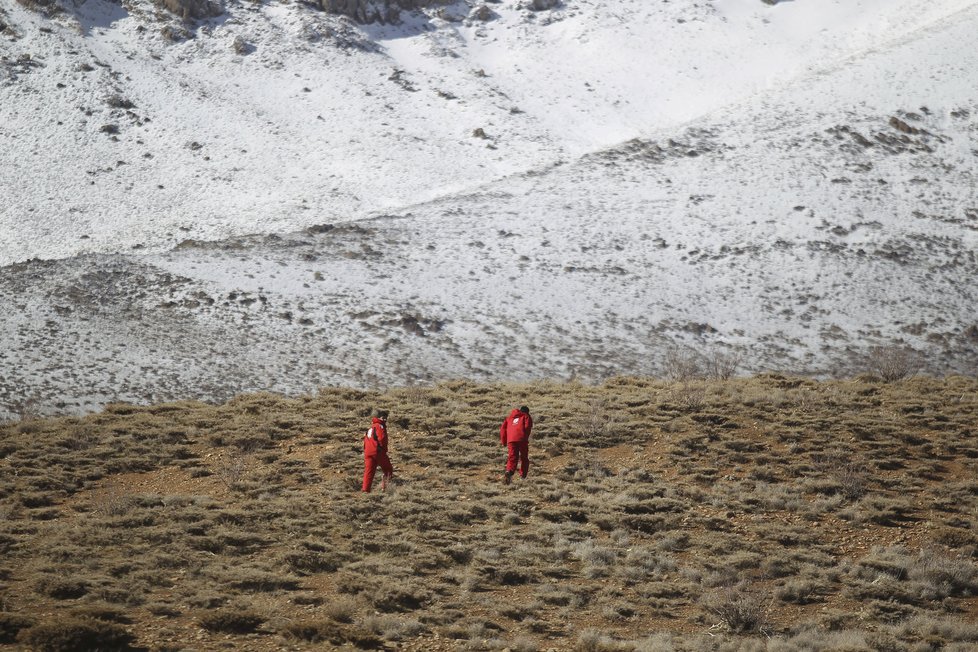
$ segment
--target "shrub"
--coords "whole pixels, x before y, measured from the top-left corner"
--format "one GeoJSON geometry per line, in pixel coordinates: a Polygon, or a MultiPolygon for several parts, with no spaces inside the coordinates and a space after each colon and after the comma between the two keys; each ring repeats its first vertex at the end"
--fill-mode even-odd
{"type": "Polygon", "coordinates": [[[603,443],[614,427],[614,415],[608,409],[605,401],[600,399],[591,399],[584,404],[584,412],[580,417],[579,423],[575,429],[579,434],[584,443],[590,445],[597,445],[603,443]]]}
{"type": "Polygon", "coordinates": [[[725,381],[735,376],[742,363],[743,358],[742,354],[735,352],[726,353],[719,350],[715,350],[707,358],[705,364],[707,377],[712,380],[725,381]]]}
{"type": "Polygon", "coordinates": [[[700,383],[687,381],[683,381],[672,390],[671,395],[671,399],[681,407],[684,411],[694,412],[699,410],[704,404],[706,400],[706,388],[700,383]]]}
{"type": "Polygon", "coordinates": [[[766,616],[770,600],[765,600],[761,594],[751,589],[748,583],[742,583],[735,586],[729,586],[723,587],[704,596],[702,603],[706,609],[720,619],[721,623],[731,631],[737,633],[762,632],[766,624],[766,616]]]}
{"type": "Polygon", "coordinates": [[[264,617],[254,612],[246,610],[226,609],[206,614],[200,618],[200,623],[203,628],[213,632],[232,633],[249,633],[258,629],[265,621],[264,617]]]}
{"type": "Polygon", "coordinates": [[[13,643],[16,639],[18,633],[32,626],[35,622],[27,617],[9,613],[0,612],[0,644],[13,643]]]}
{"type": "Polygon", "coordinates": [[[95,620],[68,618],[59,618],[58,620],[41,623],[21,632],[17,640],[31,648],[45,652],[75,652],[79,650],[97,650],[108,651],[129,649],[134,637],[121,625],[95,620]]]}
{"type": "Polygon", "coordinates": [[[288,638],[309,642],[322,643],[329,643],[333,645],[341,645],[347,641],[339,625],[330,621],[305,621],[290,624],[281,633],[288,638]]]}
{"type": "Polygon", "coordinates": [[[299,550],[285,554],[284,561],[289,570],[300,575],[313,574],[327,572],[332,572],[338,569],[342,562],[341,556],[328,552],[320,552],[312,550],[299,550]]]}
{"type": "Polygon", "coordinates": [[[42,594],[53,598],[65,600],[78,598],[86,594],[89,590],[89,584],[83,580],[72,578],[66,578],[54,576],[49,576],[38,580],[36,587],[37,591],[42,594]]]}
{"type": "Polygon", "coordinates": [[[416,620],[390,615],[372,615],[363,619],[362,627],[388,641],[404,639],[411,636],[415,636],[423,630],[424,626],[416,620]]]}
{"type": "Polygon", "coordinates": [[[781,601],[798,604],[808,604],[817,600],[819,591],[822,587],[814,581],[809,579],[793,579],[778,588],[775,594],[781,601]]]}
{"type": "Polygon", "coordinates": [[[411,611],[420,608],[428,599],[426,592],[417,588],[406,586],[393,586],[385,585],[376,592],[373,598],[373,604],[381,611],[411,611]]]}
{"type": "Polygon", "coordinates": [[[218,467],[217,474],[221,481],[230,489],[234,489],[238,488],[240,483],[248,469],[248,463],[241,455],[231,455],[218,467]]]}
{"type": "Polygon", "coordinates": [[[686,382],[704,377],[702,356],[691,349],[674,347],[666,351],[663,363],[663,373],[667,379],[677,382],[686,382]]]}
{"type": "Polygon", "coordinates": [[[937,552],[929,554],[921,553],[909,568],[909,579],[919,582],[928,588],[928,598],[942,599],[948,596],[967,596],[974,595],[978,589],[978,568],[968,559],[949,557],[937,552]]]}
{"type": "Polygon", "coordinates": [[[922,368],[922,361],[918,352],[908,346],[891,346],[877,346],[869,348],[868,359],[871,370],[877,374],[886,382],[892,382],[908,378],[916,374],[922,368]]]}
{"type": "Polygon", "coordinates": [[[344,623],[351,623],[358,610],[356,601],[348,597],[339,597],[334,599],[326,606],[325,611],[326,615],[331,619],[337,622],[344,623]]]}
{"type": "Polygon", "coordinates": [[[579,634],[575,643],[573,650],[576,652],[616,652],[634,649],[633,647],[616,641],[612,638],[594,629],[586,629],[579,634]]]}
{"type": "Polygon", "coordinates": [[[834,481],[832,488],[849,501],[854,501],[863,497],[867,492],[868,475],[865,469],[867,465],[861,462],[848,460],[835,455],[815,456],[814,461],[822,471],[834,481]]]}

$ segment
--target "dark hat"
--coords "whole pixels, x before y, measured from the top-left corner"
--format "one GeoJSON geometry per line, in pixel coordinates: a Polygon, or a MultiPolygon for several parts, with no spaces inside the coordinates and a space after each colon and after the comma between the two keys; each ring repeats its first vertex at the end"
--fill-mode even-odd
{"type": "Polygon", "coordinates": [[[527,414],[529,414],[529,408],[526,406],[521,406],[519,409],[520,412],[527,414]]]}

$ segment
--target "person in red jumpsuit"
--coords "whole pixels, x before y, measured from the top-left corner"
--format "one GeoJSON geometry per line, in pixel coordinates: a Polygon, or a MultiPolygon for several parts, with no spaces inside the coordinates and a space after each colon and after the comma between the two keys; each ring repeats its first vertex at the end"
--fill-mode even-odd
{"type": "Polygon", "coordinates": [[[370,492],[376,469],[379,464],[383,472],[381,490],[385,491],[393,475],[393,468],[388,455],[388,440],[386,428],[387,412],[374,410],[372,414],[372,423],[365,435],[363,443],[365,464],[362,488],[362,492],[370,492]]]}
{"type": "Polygon", "coordinates": [[[528,407],[523,406],[518,409],[513,409],[509,416],[503,421],[500,430],[501,445],[508,446],[508,456],[503,484],[510,484],[513,475],[517,467],[517,459],[520,464],[520,477],[525,479],[527,475],[529,466],[528,451],[528,443],[533,423],[528,407]]]}

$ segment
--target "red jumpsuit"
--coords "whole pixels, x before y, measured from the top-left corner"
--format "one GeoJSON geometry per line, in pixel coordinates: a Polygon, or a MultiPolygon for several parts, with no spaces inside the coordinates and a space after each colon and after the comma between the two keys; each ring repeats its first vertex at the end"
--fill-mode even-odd
{"type": "Polygon", "coordinates": [[[501,444],[508,446],[508,456],[506,468],[507,482],[509,477],[514,473],[517,467],[517,458],[520,463],[520,478],[526,478],[529,466],[528,451],[528,443],[533,423],[528,412],[523,412],[518,409],[513,409],[509,416],[503,422],[500,430],[501,444]]]}
{"type": "Polygon", "coordinates": [[[383,471],[382,490],[386,488],[387,483],[393,475],[393,467],[387,453],[388,443],[386,429],[386,420],[374,416],[372,420],[372,426],[367,430],[364,440],[364,458],[365,464],[362,488],[362,492],[370,492],[372,483],[378,464],[383,471]]]}

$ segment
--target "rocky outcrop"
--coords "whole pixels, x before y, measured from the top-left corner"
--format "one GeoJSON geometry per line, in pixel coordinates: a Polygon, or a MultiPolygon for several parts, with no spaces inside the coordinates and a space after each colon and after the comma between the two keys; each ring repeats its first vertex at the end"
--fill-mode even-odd
{"type": "Polygon", "coordinates": [[[321,6],[327,13],[344,15],[360,23],[371,23],[375,22],[392,23],[399,22],[400,10],[409,10],[422,9],[430,6],[451,4],[453,0],[319,0],[321,6]]]}
{"type": "Polygon", "coordinates": [[[158,5],[177,15],[185,20],[196,20],[210,18],[222,15],[225,10],[223,0],[155,0],[158,5]]]}
{"type": "Polygon", "coordinates": [[[560,0],[530,0],[522,6],[532,11],[544,11],[558,7],[560,4],[560,0]]]}

